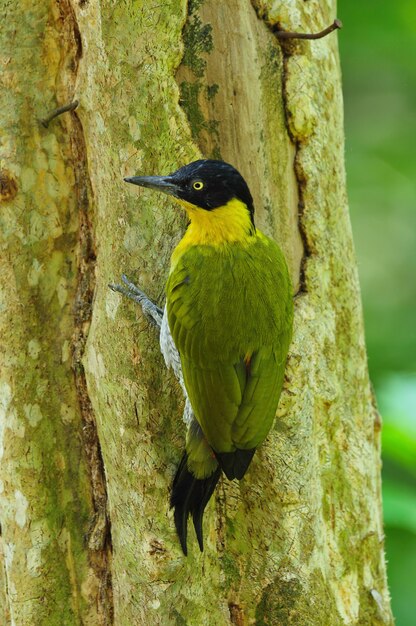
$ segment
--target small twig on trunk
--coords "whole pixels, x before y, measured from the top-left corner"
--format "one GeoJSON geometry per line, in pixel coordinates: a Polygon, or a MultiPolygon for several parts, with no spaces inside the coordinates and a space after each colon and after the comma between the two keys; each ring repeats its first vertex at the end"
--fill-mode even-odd
{"type": "Polygon", "coordinates": [[[323,30],[315,34],[311,33],[302,33],[283,31],[275,31],[275,35],[280,39],[305,39],[310,40],[319,39],[327,35],[337,29],[341,29],[343,25],[340,19],[335,19],[333,23],[329,26],[323,30]]]}
{"type": "Polygon", "coordinates": [[[53,111],[45,118],[40,120],[41,124],[46,128],[48,128],[49,123],[56,117],[66,112],[71,111],[77,108],[80,101],[76,100],[72,102],[58,108],[53,111]]]}

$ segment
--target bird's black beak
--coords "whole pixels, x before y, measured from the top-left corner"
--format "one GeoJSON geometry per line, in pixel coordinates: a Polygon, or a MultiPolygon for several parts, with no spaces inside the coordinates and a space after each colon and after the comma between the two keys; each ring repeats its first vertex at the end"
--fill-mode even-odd
{"type": "Polygon", "coordinates": [[[124,177],[124,181],[130,183],[140,186],[160,191],[170,195],[177,196],[180,188],[175,182],[172,176],[134,176],[125,178],[124,177]]]}

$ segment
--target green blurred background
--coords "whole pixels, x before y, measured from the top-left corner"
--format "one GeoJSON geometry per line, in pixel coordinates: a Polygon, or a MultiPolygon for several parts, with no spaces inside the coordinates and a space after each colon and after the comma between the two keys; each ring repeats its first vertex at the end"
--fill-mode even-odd
{"type": "Polygon", "coordinates": [[[338,0],[338,16],[345,26],[339,33],[345,104],[346,157],[350,208],[362,290],[370,373],[383,419],[383,499],[389,583],[397,626],[416,626],[416,0],[338,0]]]}

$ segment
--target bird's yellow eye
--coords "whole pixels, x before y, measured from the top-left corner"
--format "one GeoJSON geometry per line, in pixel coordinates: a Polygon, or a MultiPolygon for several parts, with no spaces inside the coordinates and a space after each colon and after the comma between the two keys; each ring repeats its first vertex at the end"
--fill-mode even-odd
{"type": "Polygon", "coordinates": [[[204,187],[204,185],[202,181],[196,181],[193,183],[193,187],[194,189],[199,191],[200,190],[204,187]]]}

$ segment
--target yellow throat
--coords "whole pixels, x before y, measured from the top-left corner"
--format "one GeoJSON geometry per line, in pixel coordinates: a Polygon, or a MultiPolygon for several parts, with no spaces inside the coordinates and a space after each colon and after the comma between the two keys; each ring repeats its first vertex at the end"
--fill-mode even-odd
{"type": "Polygon", "coordinates": [[[183,201],[179,201],[186,211],[190,219],[190,223],[182,239],[173,252],[172,261],[173,266],[186,249],[192,246],[199,245],[220,246],[224,244],[235,242],[246,242],[255,232],[255,228],[252,224],[249,211],[246,205],[235,197],[225,205],[211,210],[206,210],[183,201]]]}

